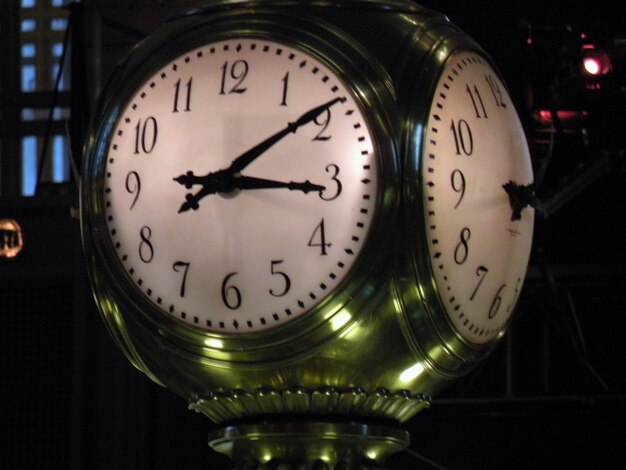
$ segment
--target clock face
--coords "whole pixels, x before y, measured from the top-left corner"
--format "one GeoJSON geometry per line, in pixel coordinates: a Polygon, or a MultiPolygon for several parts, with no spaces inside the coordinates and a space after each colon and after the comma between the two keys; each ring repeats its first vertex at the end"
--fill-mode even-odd
{"type": "Polygon", "coordinates": [[[136,288],[165,314],[193,326],[217,333],[246,333],[272,328],[303,315],[333,292],[350,270],[364,245],[375,211],[379,172],[375,147],[367,122],[355,96],[336,73],[312,55],[296,47],[264,39],[243,38],[211,43],[180,55],[150,76],[122,107],[108,144],[104,173],[104,210],[111,241],[121,265],[136,288]]]}
{"type": "Polygon", "coordinates": [[[425,225],[431,267],[441,302],[456,331],[466,340],[474,344],[485,344],[499,337],[505,328],[520,292],[525,275],[531,246],[534,214],[533,209],[521,203],[532,182],[532,170],[524,133],[511,100],[498,76],[479,54],[465,52],[453,56],[446,64],[435,90],[425,133],[422,165],[425,225]]]}

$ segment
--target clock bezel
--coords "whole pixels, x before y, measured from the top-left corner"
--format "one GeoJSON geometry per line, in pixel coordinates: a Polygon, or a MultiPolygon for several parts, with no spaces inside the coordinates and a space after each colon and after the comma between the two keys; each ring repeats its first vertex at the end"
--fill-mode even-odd
{"type": "MultiPolygon", "coordinates": [[[[390,135],[389,117],[380,112],[390,107],[390,97],[386,90],[377,90],[373,84],[381,81],[381,69],[376,68],[374,60],[333,27],[300,16],[271,14],[265,15],[255,10],[254,14],[224,12],[209,18],[196,15],[179,18],[141,44],[118,69],[105,90],[89,140],[90,146],[83,173],[83,234],[85,249],[91,266],[93,285],[99,299],[105,320],[112,323],[110,330],[120,329],[121,321],[131,336],[136,328],[145,328],[152,334],[195,355],[228,360],[248,360],[252,357],[282,356],[311,348],[322,341],[340,333],[358,320],[358,308],[384,282],[385,274],[381,261],[385,255],[383,244],[385,227],[393,220],[396,208],[397,154],[390,135]],[[160,309],[137,288],[115,254],[104,217],[103,172],[111,134],[124,105],[148,78],[170,61],[184,53],[209,43],[236,38],[254,38],[282,43],[306,52],[327,66],[352,93],[369,126],[379,163],[379,190],[371,226],[358,258],[337,288],[311,310],[288,322],[266,330],[243,333],[212,332],[183,323],[160,309]],[[339,329],[333,319],[348,308],[352,315],[339,329]],[[379,111],[374,117],[367,113],[372,108],[379,111]],[[335,44],[343,44],[341,51],[335,44]]],[[[129,341],[118,338],[118,342],[127,349],[129,341]]]]}

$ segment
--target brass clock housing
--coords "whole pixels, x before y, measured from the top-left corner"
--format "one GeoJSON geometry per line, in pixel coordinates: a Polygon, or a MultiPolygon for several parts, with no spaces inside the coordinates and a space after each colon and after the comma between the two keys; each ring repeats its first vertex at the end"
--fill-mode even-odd
{"type": "MultiPolygon", "coordinates": [[[[456,329],[444,304],[433,271],[424,219],[423,159],[432,103],[445,66],[459,54],[473,53],[498,77],[484,51],[442,15],[407,1],[273,1],[219,1],[176,18],[138,45],[114,73],[95,116],[83,165],[82,212],[83,241],[95,298],[110,333],[133,364],[152,379],[187,399],[191,407],[221,424],[235,419],[282,414],[305,416],[348,416],[352,418],[381,418],[402,423],[429,404],[429,397],[457,377],[468,372],[498,344],[501,334],[480,343],[471,342],[456,329]],[[148,79],[174,59],[208,44],[252,39],[281,45],[319,61],[340,81],[362,115],[370,133],[376,160],[378,188],[370,228],[356,260],[341,282],[325,298],[297,318],[268,329],[244,333],[221,332],[199,328],[174,318],[141,291],[118,257],[107,223],[106,167],[110,143],[127,104],[148,79]]],[[[522,273],[526,268],[523,255],[514,266],[522,273]]],[[[527,159],[527,154],[515,154],[510,158],[527,159]]],[[[532,217],[532,209],[523,210],[525,218],[532,217]]],[[[509,201],[504,189],[497,197],[509,201]]]]}

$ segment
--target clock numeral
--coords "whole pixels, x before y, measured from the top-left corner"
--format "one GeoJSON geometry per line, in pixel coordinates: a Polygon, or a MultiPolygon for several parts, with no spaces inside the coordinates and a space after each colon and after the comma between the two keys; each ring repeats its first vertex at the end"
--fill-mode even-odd
{"type": "Polygon", "coordinates": [[[158,127],[156,119],[150,116],[143,121],[139,119],[135,128],[135,143],[134,154],[138,154],[143,153],[148,154],[153,151],[157,141],[158,131],[158,127]]]}
{"type": "Polygon", "coordinates": [[[325,196],[326,190],[319,192],[319,196],[322,200],[329,201],[336,199],[340,195],[342,191],[342,182],[338,178],[340,168],[335,164],[328,164],[325,168],[326,173],[332,173],[331,179],[335,184],[335,191],[333,195],[329,197],[325,196]]]}
{"type": "Polygon", "coordinates": [[[234,93],[238,94],[242,94],[247,91],[247,87],[243,87],[243,83],[247,76],[249,69],[249,64],[244,60],[238,60],[230,64],[227,60],[222,67],[222,75],[221,80],[220,95],[230,94],[234,93]],[[233,85],[228,88],[227,83],[232,81],[234,81],[233,85]]]}
{"type": "Polygon", "coordinates": [[[499,86],[497,81],[494,76],[490,74],[486,74],[485,77],[486,80],[492,93],[497,107],[506,108],[506,104],[504,103],[503,96],[502,92],[499,86]]]}
{"type": "Polygon", "coordinates": [[[230,279],[238,274],[237,272],[232,272],[225,277],[222,283],[221,290],[222,301],[226,307],[232,310],[236,310],[241,306],[242,302],[242,296],[240,290],[233,284],[229,284],[230,279]]]}
{"type": "Polygon", "coordinates": [[[473,292],[470,297],[470,301],[473,301],[477,293],[487,274],[489,270],[485,267],[481,265],[482,266],[477,267],[476,274],[479,278],[479,280],[473,292]]]}
{"type": "Polygon", "coordinates": [[[489,319],[493,319],[497,314],[499,310],[502,303],[502,291],[506,288],[506,284],[502,284],[498,289],[489,309],[488,316],[489,319]]]}
{"type": "Polygon", "coordinates": [[[457,193],[459,197],[454,207],[456,210],[461,203],[464,197],[466,188],[466,181],[463,173],[460,170],[456,169],[451,173],[450,181],[453,191],[457,193]]]}
{"type": "Polygon", "coordinates": [[[271,272],[272,276],[277,276],[283,279],[284,285],[282,290],[268,289],[271,296],[277,297],[281,297],[285,295],[289,292],[291,285],[291,280],[289,276],[285,272],[274,269],[285,261],[284,260],[271,260],[271,272]]]}
{"type": "Polygon", "coordinates": [[[333,245],[331,243],[327,243],[326,238],[324,222],[323,218],[320,223],[316,227],[313,232],[308,242],[307,246],[311,247],[320,248],[320,255],[323,256],[327,255],[327,249],[333,245]]]}
{"type": "Polygon", "coordinates": [[[287,106],[287,96],[289,77],[289,72],[287,72],[283,78],[281,80],[283,84],[282,95],[282,99],[280,103],[280,106],[287,106]]]}
{"type": "Polygon", "coordinates": [[[457,265],[461,265],[464,264],[468,257],[469,253],[469,247],[468,243],[471,236],[471,232],[469,228],[465,227],[461,230],[460,236],[460,240],[455,249],[454,254],[454,260],[457,265]]]}
{"type": "Polygon", "coordinates": [[[506,311],[508,314],[513,309],[516,303],[520,293],[520,287],[522,282],[522,278],[518,278],[515,286],[513,298],[511,304],[508,305],[506,311]]]}
{"type": "Polygon", "coordinates": [[[486,119],[488,118],[484,104],[481,96],[477,86],[475,84],[472,89],[468,83],[466,86],[466,90],[472,102],[474,109],[476,117],[479,119],[485,118],[486,119]]]}
{"type": "Polygon", "coordinates": [[[145,263],[149,263],[153,260],[154,256],[154,249],[153,245],[151,241],[152,231],[149,226],[143,226],[140,230],[140,235],[141,241],[138,248],[140,260],[145,263]]]}
{"type": "Polygon", "coordinates": [[[313,121],[316,125],[321,127],[321,129],[317,135],[311,140],[315,141],[327,141],[331,139],[332,135],[324,135],[324,134],[328,127],[330,123],[331,119],[331,112],[329,107],[326,110],[317,116],[315,118],[313,121]]]}
{"type": "Polygon", "coordinates": [[[182,279],[180,287],[180,297],[185,297],[186,287],[186,282],[188,271],[190,266],[190,262],[176,261],[172,267],[174,271],[178,273],[182,271],[182,279]]]}
{"type": "Polygon", "coordinates": [[[191,90],[192,86],[192,78],[191,76],[184,86],[184,90],[181,90],[181,78],[174,84],[175,91],[173,109],[172,113],[179,113],[179,103],[181,92],[184,96],[184,106],[183,111],[186,112],[190,111],[191,90]]]}
{"type": "Polygon", "coordinates": [[[125,188],[128,193],[134,196],[133,200],[130,206],[130,210],[132,210],[136,203],[138,199],[141,189],[141,181],[139,175],[136,171],[130,171],[127,175],[125,182],[125,188]]]}
{"type": "Polygon", "coordinates": [[[454,137],[456,152],[457,156],[463,154],[469,156],[473,154],[473,138],[470,126],[465,119],[460,119],[457,124],[453,119],[451,122],[451,129],[454,137]]]}

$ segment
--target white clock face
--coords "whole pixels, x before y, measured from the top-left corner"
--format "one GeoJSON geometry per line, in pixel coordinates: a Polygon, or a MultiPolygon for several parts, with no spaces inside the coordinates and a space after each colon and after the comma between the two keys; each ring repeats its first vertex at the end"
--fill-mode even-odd
{"type": "Polygon", "coordinates": [[[485,344],[495,339],[503,332],[520,292],[525,275],[531,246],[534,215],[532,207],[521,208],[523,196],[532,182],[532,170],[525,137],[513,104],[498,76],[480,55],[466,52],[454,56],[448,61],[436,87],[425,133],[422,167],[426,231],[431,266],[441,302],[455,329],[466,340],[474,344],[485,344]]]}
{"type": "Polygon", "coordinates": [[[109,233],[119,261],[136,287],[163,313],[195,327],[218,333],[245,333],[268,329],[299,317],[326,298],[348,274],[363,246],[375,213],[379,171],[375,147],[367,122],[352,92],[333,71],[311,55],[299,49],[273,41],[241,38],[212,43],[181,55],[148,78],[126,103],[111,134],[104,172],[104,203],[109,233]]]}

